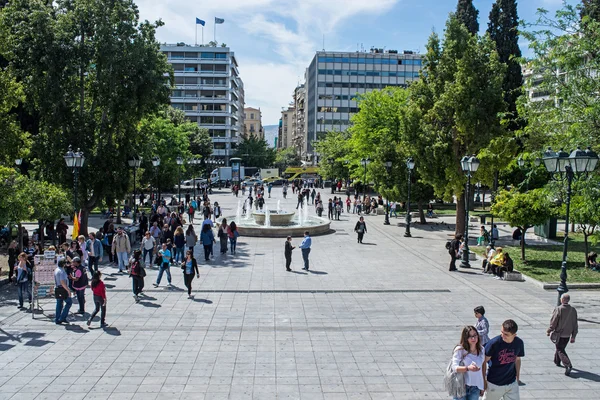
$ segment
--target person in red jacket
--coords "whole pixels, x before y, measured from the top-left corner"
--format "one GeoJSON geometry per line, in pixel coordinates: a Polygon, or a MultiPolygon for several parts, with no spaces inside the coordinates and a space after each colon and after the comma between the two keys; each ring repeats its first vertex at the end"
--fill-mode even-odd
{"type": "Polygon", "coordinates": [[[86,325],[90,326],[93,319],[101,309],[101,322],[100,326],[103,327],[107,326],[105,319],[106,315],[106,304],[107,300],[106,295],[106,288],[105,284],[101,281],[101,272],[95,271],[91,282],[91,286],[93,294],[93,298],[95,305],[95,309],[88,320],[86,325]]]}

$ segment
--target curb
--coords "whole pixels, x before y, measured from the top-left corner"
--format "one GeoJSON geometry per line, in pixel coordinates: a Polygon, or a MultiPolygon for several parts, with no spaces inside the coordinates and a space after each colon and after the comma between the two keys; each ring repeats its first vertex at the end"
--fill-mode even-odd
{"type": "MultiPolygon", "coordinates": [[[[555,290],[559,287],[559,283],[549,283],[540,281],[529,276],[522,272],[521,272],[525,280],[532,283],[537,286],[545,290],[555,290]]],[[[600,283],[575,283],[571,284],[567,284],[569,289],[579,289],[583,290],[594,289],[600,289],[600,283]]]]}

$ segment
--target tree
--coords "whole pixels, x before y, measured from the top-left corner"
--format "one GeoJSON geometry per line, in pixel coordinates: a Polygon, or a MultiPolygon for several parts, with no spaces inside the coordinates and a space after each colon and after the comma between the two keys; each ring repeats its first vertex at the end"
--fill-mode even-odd
{"type": "Polygon", "coordinates": [[[284,148],[278,150],[276,156],[275,162],[275,166],[281,171],[285,171],[286,167],[297,167],[301,165],[301,160],[299,156],[294,148],[284,148]]]}
{"type": "MultiPolygon", "coordinates": [[[[429,40],[421,79],[410,86],[413,120],[418,121],[418,129],[413,129],[413,135],[408,142],[412,154],[426,155],[424,162],[417,162],[417,169],[423,181],[432,185],[437,196],[450,200],[456,195],[456,233],[463,232],[465,211],[464,190],[466,178],[461,169],[460,160],[466,155],[482,153],[491,146],[506,138],[499,116],[505,109],[502,90],[504,67],[500,62],[491,39],[472,36],[458,19],[451,15],[447,22],[443,45],[440,51],[439,40],[435,34],[429,40]]],[[[483,165],[477,176],[487,177],[486,169],[483,165]]]]}
{"type": "Polygon", "coordinates": [[[162,23],[139,22],[138,8],[129,0],[63,0],[52,2],[41,0],[13,0],[2,11],[0,23],[0,52],[7,60],[18,81],[22,82],[27,99],[25,104],[40,117],[40,132],[34,139],[33,155],[36,160],[36,175],[51,182],[59,182],[68,187],[72,186],[72,176],[65,166],[63,156],[70,144],[83,150],[87,163],[81,170],[78,197],[82,216],[80,230],[86,234],[88,213],[105,198],[121,199],[128,192],[130,175],[122,173],[133,150],[140,147],[145,138],[139,135],[138,125],[143,117],[157,110],[169,100],[169,83],[172,78],[172,71],[155,38],[155,31],[162,23]]]}
{"type": "Polygon", "coordinates": [[[472,0],[459,0],[457,6],[456,14],[456,18],[463,24],[472,35],[477,35],[479,31],[479,27],[478,18],[479,11],[474,7],[472,0]]]}
{"type": "Polygon", "coordinates": [[[27,180],[25,176],[18,174],[14,169],[5,167],[0,164],[0,197],[3,201],[0,201],[0,220],[2,224],[9,222],[15,223],[19,223],[29,218],[32,212],[32,202],[25,188],[27,184],[27,180]]]}
{"type": "MultiPolygon", "coordinates": [[[[326,179],[347,178],[350,174],[349,170],[352,150],[349,140],[350,136],[349,132],[343,132],[334,130],[326,133],[325,137],[315,142],[314,143],[314,150],[320,154],[319,174],[326,179]]],[[[362,173],[360,177],[362,183],[362,173]]],[[[355,165],[359,165],[356,161],[355,165]]]]}
{"type": "Polygon", "coordinates": [[[274,164],[276,157],[276,152],[274,148],[269,147],[267,142],[253,134],[252,134],[242,137],[242,142],[239,144],[234,156],[242,159],[242,164],[245,166],[261,168],[268,168],[274,164]]]}
{"type": "Polygon", "coordinates": [[[44,241],[44,222],[49,221],[52,223],[63,215],[69,215],[73,206],[70,200],[68,193],[56,185],[51,184],[47,182],[28,179],[25,190],[30,197],[30,201],[32,205],[30,218],[38,221],[38,226],[40,234],[40,240],[44,241]]]}
{"type": "MultiPolygon", "coordinates": [[[[589,180],[585,180],[574,183],[573,188],[574,195],[571,200],[571,211],[570,215],[574,224],[578,224],[579,231],[584,235],[584,244],[585,254],[587,255],[589,251],[589,239],[596,234],[597,229],[600,225],[600,209],[597,204],[600,204],[600,180],[596,174],[589,180]]],[[[586,267],[590,267],[586,255],[585,260],[586,267]]]]}
{"type": "Polygon", "coordinates": [[[516,0],[496,0],[492,7],[489,18],[488,30],[487,31],[491,38],[495,43],[500,62],[506,65],[506,71],[503,82],[504,99],[507,106],[507,119],[510,120],[509,129],[513,131],[517,130],[520,126],[517,122],[517,100],[522,94],[523,77],[521,64],[519,60],[521,56],[521,51],[518,43],[519,39],[518,27],[519,23],[516,0]]]}
{"type": "Polygon", "coordinates": [[[19,105],[25,98],[22,87],[15,79],[8,70],[0,67],[0,132],[2,132],[2,145],[0,148],[0,163],[7,165],[12,165],[16,158],[24,158],[28,154],[31,141],[28,134],[22,131],[16,116],[11,111],[19,105]]]}
{"type": "Polygon", "coordinates": [[[581,18],[588,17],[596,21],[600,21],[600,0],[582,0],[582,6],[581,4],[580,14],[581,18]]]}
{"type": "Polygon", "coordinates": [[[510,224],[510,226],[520,228],[522,233],[521,238],[521,259],[525,261],[525,239],[526,231],[533,226],[542,224],[548,220],[552,215],[552,204],[544,189],[537,189],[531,190],[525,193],[520,193],[515,188],[510,191],[502,190],[498,195],[495,202],[492,207],[492,212],[510,224]]]}

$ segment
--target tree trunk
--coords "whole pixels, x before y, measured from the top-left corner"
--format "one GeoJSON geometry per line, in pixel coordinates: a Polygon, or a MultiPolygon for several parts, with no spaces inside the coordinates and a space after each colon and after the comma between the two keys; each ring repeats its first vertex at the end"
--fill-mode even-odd
{"type": "Polygon", "coordinates": [[[582,229],[584,236],[584,251],[585,267],[586,269],[589,268],[588,255],[589,246],[588,239],[588,234],[586,228],[582,229]]]}
{"type": "Polygon", "coordinates": [[[420,199],[417,203],[418,207],[419,215],[421,224],[427,224],[427,221],[425,216],[423,203],[420,199]]]}
{"type": "Polygon", "coordinates": [[[465,206],[465,196],[464,192],[459,196],[457,196],[456,209],[456,223],[455,234],[464,234],[465,228],[465,215],[466,211],[465,206]]]}
{"type": "Polygon", "coordinates": [[[79,235],[82,235],[86,237],[88,236],[88,228],[89,224],[88,221],[90,213],[89,209],[85,207],[81,207],[81,218],[79,222],[79,235]]]}
{"type": "Polygon", "coordinates": [[[525,234],[528,228],[526,227],[522,228],[521,229],[522,233],[521,238],[521,260],[525,261],[525,234]]]}
{"type": "Polygon", "coordinates": [[[118,202],[117,203],[117,216],[116,223],[118,224],[122,224],[121,215],[121,205],[120,201],[118,202]]]}
{"type": "Polygon", "coordinates": [[[571,233],[575,233],[575,223],[572,223],[571,226],[571,233]]]}
{"type": "Polygon", "coordinates": [[[38,232],[39,232],[38,236],[38,240],[42,245],[43,248],[44,246],[44,241],[45,237],[44,234],[44,230],[43,228],[45,224],[43,223],[46,221],[42,220],[38,220],[38,232]]]}

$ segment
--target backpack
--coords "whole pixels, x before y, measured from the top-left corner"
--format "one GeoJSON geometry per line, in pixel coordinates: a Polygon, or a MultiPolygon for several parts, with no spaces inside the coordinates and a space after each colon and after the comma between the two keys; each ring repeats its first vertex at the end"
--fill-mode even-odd
{"type": "Polygon", "coordinates": [[[445,245],[446,250],[450,251],[452,244],[452,242],[451,241],[447,241],[445,245]]]}
{"type": "Polygon", "coordinates": [[[73,287],[76,288],[83,288],[88,286],[89,282],[87,273],[83,266],[79,266],[79,268],[78,268],[81,272],[81,276],[79,280],[78,281],[74,283],[73,287]]]}

